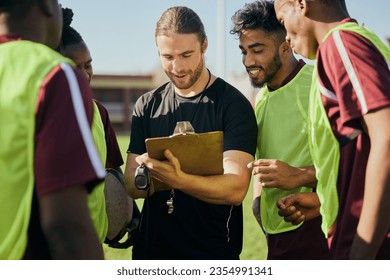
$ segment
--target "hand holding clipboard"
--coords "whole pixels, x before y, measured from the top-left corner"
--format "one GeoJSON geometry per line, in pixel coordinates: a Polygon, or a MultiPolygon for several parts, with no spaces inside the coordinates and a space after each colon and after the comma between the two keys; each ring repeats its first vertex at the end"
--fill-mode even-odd
{"type": "MultiPolygon", "coordinates": [[[[149,138],[145,140],[148,156],[158,160],[165,160],[164,151],[168,148],[179,161],[181,168],[184,172],[191,174],[204,176],[213,175],[218,175],[223,174],[223,131],[214,131],[216,132],[185,134],[181,134],[173,136],[165,137],[149,138]]],[[[158,189],[172,189],[164,183],[154,178],[152,178],[153,185],[158,189]]]]}

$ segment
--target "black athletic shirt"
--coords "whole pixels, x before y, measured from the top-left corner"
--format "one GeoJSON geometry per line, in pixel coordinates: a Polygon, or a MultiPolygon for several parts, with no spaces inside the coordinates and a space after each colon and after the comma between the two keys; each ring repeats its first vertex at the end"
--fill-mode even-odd
{"type": "MultiPolygon", "coordinates": [[[[172,214],[168,214],[166,202],[169,198],[170,191],[157,192],[145,201],[140,232],[133,248],[133,259],[238,259],[242,248],[243,223],[242,218],[242,206],[209,204],[175,189],[174,205],[175,209],[172,214]]],[[[131,138],[128,153],[141,154],[146,153],[145,138],[168,136],[172,134],[177,121],[189,121],[193,118],[191,123],[197,133],[216,131],[224,131],[224,151],[235,150],[246,152],[254,156],[256,148],[257,126],[255,115],[250,103],[242,93],[224,81],[219,78],[205,91],[202,100],[200,93],[196,96],[187,98],[175,94],[171,82],[145,94],[138,99],[134,109],[132,120],[131,138]]]]}

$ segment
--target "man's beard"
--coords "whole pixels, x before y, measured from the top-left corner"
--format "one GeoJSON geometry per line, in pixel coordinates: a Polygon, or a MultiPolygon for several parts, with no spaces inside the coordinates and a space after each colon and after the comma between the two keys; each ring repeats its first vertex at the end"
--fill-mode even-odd
{"type": "Polygon", "coordinates": [[[189,75],[189,81],[183,84],[184,83],[179,83],[176,81],[176,77],[172,74],[166,71],[166,74],[175,86],[177,88],[181,90],[186,90],[190,88],[197,82],[200,77],[204,67],[204,62],[202,57],[197,67],[193,72],[187,73],[181,73],[184,74],[189,75]]]}
{"type": "Polygon", "coordinates": [[[264,78],[260,80],[253,78],[249,76],[252,86],[255,87],[261,88],[264,84],[269,82],[276,74],[279,71],[282,66],[281,60],[279,55],[275,54],[273,58],[273,62],[267,70],[260,66],[253,66],[246,69],[257,68],[262,70],[264,74],[264,78]]]}

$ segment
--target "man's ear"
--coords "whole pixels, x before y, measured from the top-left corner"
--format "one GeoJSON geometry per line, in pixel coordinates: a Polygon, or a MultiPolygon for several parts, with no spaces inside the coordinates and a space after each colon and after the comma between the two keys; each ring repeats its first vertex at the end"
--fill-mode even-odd
{"type": "Polygon", "coordinates": [[[285,41],[281,43],[279,47],[279,51],[281,56],[290,55],[292,51],[290,45],[287,41],[285,41]]]}
{"type": "Polygon", "coordinates": [[[308,12],[310,4],[309,2],[311,2],[314,0],[297,0],[298,4],[299,10],[303,16],[306,16],[308,12]]]}
{"type": "Polygon", "coordinates": [[[202,53],[205,53],[208,47],[208,40],[206,36],[201,47],[202,53]]]}

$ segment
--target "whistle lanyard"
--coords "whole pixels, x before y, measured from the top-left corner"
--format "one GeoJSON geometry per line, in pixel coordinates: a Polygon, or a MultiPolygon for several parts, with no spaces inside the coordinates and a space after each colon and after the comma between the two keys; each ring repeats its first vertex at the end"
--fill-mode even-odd
{"type": "MultiPolygon", "coordinates": [[[[196,114],[202,100],[203,100],[205,93],[206,90],[209,85],[211,78],[211,74],[209,69],[207,69],[208,73],[208,80],[203,90],[200,94],[200,97],[197,103],[191,118],[190,120],[191,126],[196,114]]],[[[177,111],[176,102],[176,94],[174,86],[173,89],[173,104],[174,102],[173,122],[174,128],[177,122],[176,115],[177,111]]]]}
{"type": "MultiPolygon", "coordinates": [[[[211,74],[209,70],[210,69],[207,69],[208,73],[208,80],[203,90],[200,94],[200,96],[190,120],[190,124],[192,125],[192,123],[199,107],[202,100],[205,94],[205,92],[210,82],[211,78],[211,74]]],[[[168,214],[172,214],[174,210],[174,203],[173,205],[175,194],[174,189],[172,189],[170,193],[169,199],[168,199],[166,203],[168,208],[168,214]]],[[[176,117],[176,110],[177,112],[176,103],[176,95],[175,88],[173,87],[174,107],[173,118],[174,126],[174,128],[177,122],[176,117]]]]}

